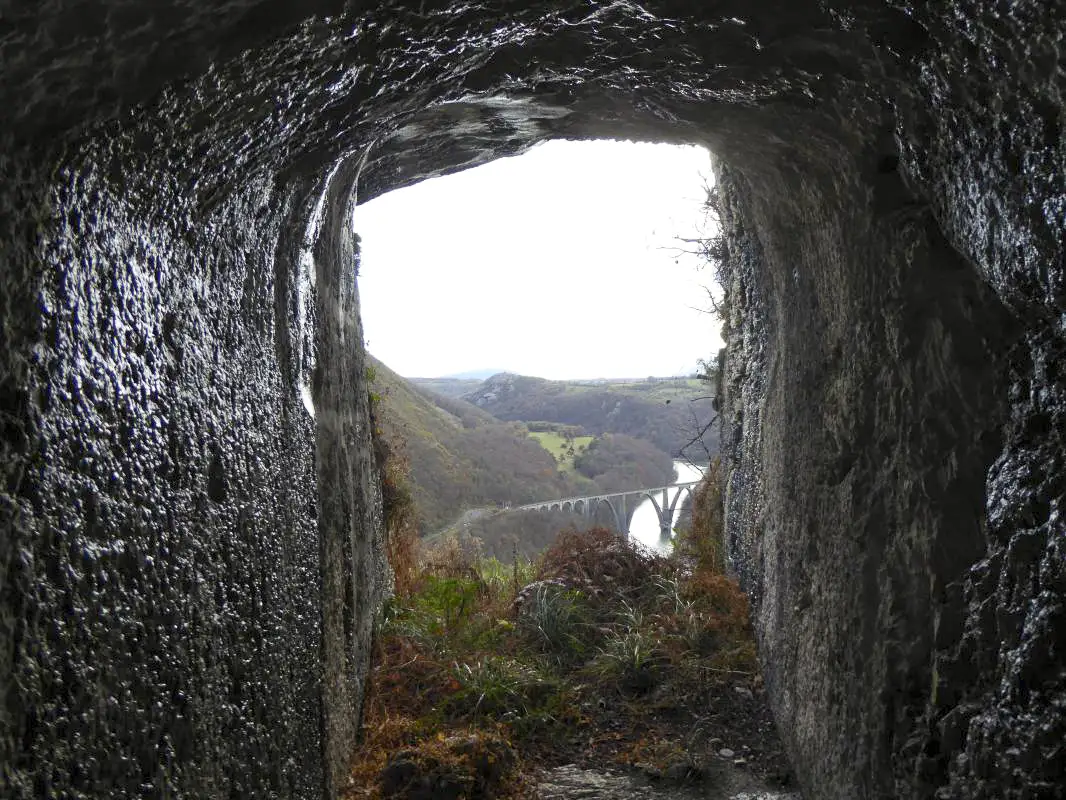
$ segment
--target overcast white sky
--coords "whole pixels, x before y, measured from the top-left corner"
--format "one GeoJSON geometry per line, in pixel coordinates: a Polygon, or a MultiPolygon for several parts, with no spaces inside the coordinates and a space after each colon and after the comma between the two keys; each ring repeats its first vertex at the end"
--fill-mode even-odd
{"type": "Polygon", "coordinates": [[[704,285],[712,279],[708,270],[697,271],[697,260],[663,249],[675,246],[674,236],[690,236],[702,225],[703,175],[710,179],[709,156],[703,148],[614,142],[550,142],[526,154],[398,190],[358,207],[355,226],[362,239],[362,261],[359,281],[363,321],[369,350],[394,370],[407,377],[431,377],[487,368],[557,379],[687,374],[722,345],[713,316],[691,308],[706,308],[704,285]]]}

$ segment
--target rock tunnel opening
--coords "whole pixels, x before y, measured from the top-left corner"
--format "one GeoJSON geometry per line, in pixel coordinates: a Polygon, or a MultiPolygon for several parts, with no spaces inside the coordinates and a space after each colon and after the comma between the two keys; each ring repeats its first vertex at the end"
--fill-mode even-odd
{"type": "Polygon", "coordinates": [[[414,181],[521,151],[542,138],[610,136],[701,144],[716,153],[728,255],[729,345],[724,376],[729,540],[753,595],[774,710],[803,785],[815,797],[1060,798],[1063,775],[1063,523],[1063,190],[1061,4],[968,2],[948,9],[881,2],[720,3],[705,9],[675,3],[383,4],[211,2],[119,13],[119,3],[98,0],[91,25],[83,7],[55,5],[12,14],[0,34],[5,61],[0,142],[4,421],[1,658],[0,789],[5,796],[128,793],[310,797],[340,794],[362,690],[373,609],[384,591],[379,497],[370,456],[364,362],[353,281],[353,205],[414,181]],[[314,250],[314,275],[300,272],[308,246],[314,250]]]}
{"type": "MultiPolygon", "coordinates": [[[[406,455],[425,535],[436,535],[476,508],[496,505],[516,510],[504,519],[468,521],[467,533],[478,538],[483,554],[509,559],[517,546],[525,556],[548,544],[547,522],[524,507],[558,498],[600,495],[691,481],[717,453],[713,367],[722,344],[714,304],[721,294],[707,249],[718,229],[708,205],[713,186],[710,155],[704,148],[617,140],[555,141],[540,144],[525,154],[396,190],[358,206],[353,224],[360,238],[358,276],[362,321],[385,432],[406,455]],[[483,474],[467,442],[451,442],[453,456],[468,466],[480,493],[440,479],[450,473],[439,453],[421,446],[428,433],[416,410],[419,394],[436,404],[436,413],[469,429],[484,427],[476,408],[531,432],[479,431],[485,456],[513,478],[483,474]],[[516,437],[540,444],[548,463],[521,447],[511,452],[503,445],[516,437]],[[553,391],[567,394],[561,405],[546,403],[553,391]]],[[[660,492],[645,504],[642,493],[598,499],[556,502],[555,530],[598,524],[613,528],[652,549],[669,551],[674,525],[687,517],[688,504],[673,496],[659,512],[660,492]]]]}
{"type": "MultiPolygon", "coordinates": [[[[728,469],[726,497],[730,556],[754,602],[770,689],[787,698],[775,706],[792,752],[799,754],[855,724],[891,742],[848,754],[849,792],[864,793],[883,776],[921,768],[929,785],[950,781],[938,731],[920,732],[922,722],[939,714],[929,708],[940,669],[959,658],[949,650],[962,633],[965,578],[986,551],[985,480],[1002,447],[1007,385],[1018,325],[969,260],[951,245],[900,174],[896,144],[879,133],[852,162],[840,164],[837,150],[818,141],[811,152],[790,141],[769,163],[761,151],[745,176],[725,159],[718,167],[729,250],[725,266],[728,335],[732,345],[722,366],[722,402],[728,412],[722,446],[728,469]],[[821,670],[834,652],[848,670],[866,658],[869,677],[884,687],[876,696],[844,702],[821,670]],[[809,705],[796,699],[822,693],[825,718],[800,725],[809,705]],[[834,615],[843,607],[862,609],[844,626],[816,617],[819,609],[834,615]],[[865,506],[863,500],[901,478],[906,489],[865,506]],[[743,183],[753,174],[775,187],[757,209],[759,190],[743,183]],[[885,357],[906,368],[892,374],[882,368],[885,357]],[[763,214],[764,229],[755,238],[748,227],[763,214]],[[777,473],[777,486],[766,486],[767,473],[777,473]],[[798,443],[797,429],[810,437],[798,443]],[[863,277],[853,272],[864,261],[863,277]],[[780,460],[770,471],[765,460],[780,460]]],[[[803,776],[823,791],[840,791],[840,766],[822,763],[831,779],[803,776]]],[[[745,137],[764,134],[756,126],[745,137]]]]}

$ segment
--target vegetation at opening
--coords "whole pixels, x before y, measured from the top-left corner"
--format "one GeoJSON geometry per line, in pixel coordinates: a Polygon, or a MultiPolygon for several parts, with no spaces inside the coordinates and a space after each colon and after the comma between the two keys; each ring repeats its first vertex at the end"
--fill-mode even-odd
{"type": "Polygon", "coordinates": [[[528,797],[531,773],[537,766],[570,763],[593,765],[637,765],[647,771],[666,771],[681,764],[690,776],[713,772],[724,739],[766,774],[785,767],[767,719],[738,732],[735,719],[752,717],[749,701],[760,684],[745,594],[722,571],[720,548],[707,540],[722,537],[712,509],[718,495],[709,490],[698,497],[691,524],[672,557],[654,554],[624,542],[606,528],[564,531],[540,557],[501,559],[481,554],[476,540],[447,537],[430,546],[415,542],[409,525],[398,532],[407,544],[389,548],[398,589],[380,617],[366,707],[364,744],[357,755],[349,797],[528,797]],[[699,716],[694,709],[715,708],[712,716],[699,716]]]}
{"type": "MultiPolygon", "coordinates": [[[[721,197],[715,184],[706,181],[701,229],[692,237],[677,237],[674,253],[693,255],[698,259],[698,269],[709,271],[711,280],[704,287],[707,305],[704,311],[714,316],[720,325],[722,340],[728,340],[731,322],[728,281],[730,257],[729,245],[721,224],[721,197]]],[[[720,450],[720,439],[717,412],[723,402],[723,384],[726,351],[723,347],[713,358],[700,360],[698,369],[694,377],[704,385],[708,398],[713,398],[712,407],[714,413],[697,418],[691,437],[680,450],[688,459],[712,461],[720,450]]]]}

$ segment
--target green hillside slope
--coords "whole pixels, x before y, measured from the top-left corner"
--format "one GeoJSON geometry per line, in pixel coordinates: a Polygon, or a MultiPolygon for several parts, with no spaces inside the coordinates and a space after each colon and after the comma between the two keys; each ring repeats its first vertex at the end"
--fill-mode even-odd
{"type": "Polygon", "coordinates": [[[559,474],[557,460],[535,440],[529,437],[522,423],[502,422],[465,401],[441,396],[417,388],[371,357],[372,391],[380,397],[381,425],[385,432],[405,441],[405,450],[411,467],[411,493],[424,522],[424,531],[434,531],[451,522],[466,508],[504,504],[517,504],[579,494],[595,485],[576,474],[569,477],[559,474]]]}

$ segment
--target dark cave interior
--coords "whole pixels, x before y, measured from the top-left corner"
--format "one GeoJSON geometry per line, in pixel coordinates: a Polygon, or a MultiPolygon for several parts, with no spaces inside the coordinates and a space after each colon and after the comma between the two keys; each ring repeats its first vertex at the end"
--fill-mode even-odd
{"type": "Polygon", "coordinates": [[[372,462],[355,266],[353,206],[397,187],[520,152],[547,138],[613,138],[702,144],[716,154],[727,249],[728,332],[724,398],[729,554],[755,602],[756,626],[774,714],[805,791],[813,798],[1063,798],[1066,784],[1066,566],[1062,499],[1066,489],[1066,138],[1066,7],[1060,2],[713,2],[388,3],[274,0],[22,2],[0,2],[3,126],[0,143],[3,459],[0,628],[0,795],[31,796],[338,796],[354,744],[374,612],[386,589],[379,498],[372,462]],[[308,417],[299,392],[309,384],[317,417],[308,417]]]}

